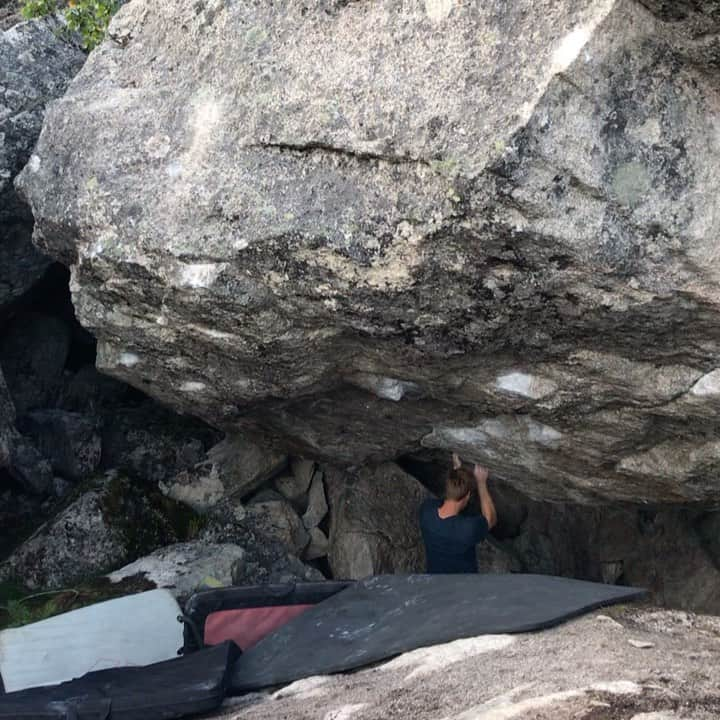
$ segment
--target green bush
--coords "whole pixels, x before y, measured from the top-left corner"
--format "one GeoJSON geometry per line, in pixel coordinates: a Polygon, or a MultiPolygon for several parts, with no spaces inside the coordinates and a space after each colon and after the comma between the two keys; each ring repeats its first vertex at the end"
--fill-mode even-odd
{"type": "Polygon", "coordinates": [[[53,13],[57,11],[57,0],[25,0],[22,9],[22,14],[24,18],[31,19],[45,16],[53,13]]]}
{"type": "MultiPolygon", "coordinates": [[[[82,45],[88,52],[95,47],[104,39],[110,20],[119,7],[119,0],[69,0],[63,11],[69,29],[78,32],[82,38],[82,45]]],[[[22,11],[24,17],[29,19],[45,16],[59,11],[58,0],[24,0],[22,11]]]]}

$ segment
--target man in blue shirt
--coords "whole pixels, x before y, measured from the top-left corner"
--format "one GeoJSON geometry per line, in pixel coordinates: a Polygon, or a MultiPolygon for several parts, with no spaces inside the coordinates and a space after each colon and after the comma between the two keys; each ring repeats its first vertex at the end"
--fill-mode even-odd
{"type": "Polygon", "coordinates": [[[420,510],[420,524],[425,547],[428,573],[477,573],[475,546],[485,539],[497,520],[496,510],[487,486],[488,470],[476,464],[472,473],[462,466],[457,455],[453,455],[453,467],[446,478],[444,500],[430,498],[424,501],[420,510]],[[474,485],[477,487],[480,503],[481,515],[466,515],[461,513],[469,503],[474,485]]]}

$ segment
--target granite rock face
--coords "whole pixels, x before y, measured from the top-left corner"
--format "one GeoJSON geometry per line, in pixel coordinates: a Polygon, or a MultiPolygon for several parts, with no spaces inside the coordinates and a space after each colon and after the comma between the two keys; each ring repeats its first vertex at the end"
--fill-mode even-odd
{"type": "Polygon", "coordinates": [[[30,438],[41,453],[50,461],[54,471],[66,479],[77,481],[91,478],[99,466],[101,458],[101,442],[96,419],[81,414],[55,409],[32,412],[25,416],[20,424],[20,429],[30,438]]]}
{"type": "Polygon", "coordinates": [[[109,574],[110,581],[115,582],[140,574],[159,587],[170,588],[175,596],[184,600],[198,590],[209,577],[224,586],[232,585],[232,571],[234,564],[244,558],[245,552],[241,547],[228,543],[187,542],[168,545],[109,574]]]}
{"type": "Polygon", "coordinates": [[[79,319],[99,340],[99,368],[223,429],[252,428],[282,439],[294,454],[347,464],[381,461],[424,448],[432,455],[460,451],[536,499],[590,503],[616,501],[715,504],[719,493],[720,275],[716,261],[720,175],[717,22],[712,3],[667,3],[631,0],[458,3],[452,0],[225,4],[214,0],[135,0],[117,13],[107,42],[93,54],[64,97],[49,109],[38,146],[17,184],[36,216],[36,246],[72,267],[72,288],[79,319]]]}
{"type": "MultiPolygon", "coordinates": [[[[39,135],[47,103],[62,95],[72,78],[84,62],[85,56],[79,48],[61,37],[63,25],[52,19],[18,24],[0,34],[0,307],[22,295],[43,273],[51,261],[31,244],[32,216],[28,207],[17,196],[13,187],[13,180],[28,160],[39,135]]],[[[0,11],[0,27],[5,12],[0,11]]]]}
{"type": "Polygon", "coordinates": [[[18,431],[15,424],[16,412],[3,375],[0,368],[0,473],[6,473],[24,488],[34,494],[40,495],[49,490],[53,480],[51,465],[40,453],[30,440],[22,436],[18,431]]]}
{"type": "Polygon", "coordinates": [[[32,589],[58,588],[70,583],[100,574],[123,565],[161,547],[183,540],[179,513],[154,494],[132,484],[125,478],[111,474],[96,480],[83,493],[78,493],[64,509],[41,526],[0,564],[0,580],[13,579],[32,589]]]}
{"type": "Polygon", "coordinates": [[[228,700],[227,707],[211,716],[227,720],[304,720],[311,717],[362,720],[382,720],[393,717],[421,720],[615,720],[715,720],[720,712],[720,667],[716,661],[720,621],[712,617],[630,606],[592,614],[544,631],[514,635],[487,635],[414,650],[391,660],[359,671],[307,678],[280,689],[228,700]]]}

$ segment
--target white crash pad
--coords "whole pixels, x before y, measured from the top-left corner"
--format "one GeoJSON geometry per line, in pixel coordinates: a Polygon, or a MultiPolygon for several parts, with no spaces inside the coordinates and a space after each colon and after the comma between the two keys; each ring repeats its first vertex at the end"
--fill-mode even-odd
{"type": "Polygon", "coordinates": [[[178,649],[183,645],[183,627],[176,617],[182,612],[172,594],[166,590],[159,589],[107,601],[73,611],[22,627],[0,631],[0,674],[7,692],[33,687],[56,684],[80,677],[90,671],[123,666],[142,666],[176,657],[178,649]]]}

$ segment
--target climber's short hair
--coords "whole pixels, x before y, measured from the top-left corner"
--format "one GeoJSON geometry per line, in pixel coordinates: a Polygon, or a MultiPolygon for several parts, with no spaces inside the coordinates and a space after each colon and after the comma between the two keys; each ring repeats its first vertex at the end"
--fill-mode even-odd
{"type": "Polygon", "coordinates": [[[474,480],[473,475],[466,469],[461,467],[451,469],[446,477],[445,486],[445,499],[457,501],[466,497],[472,490],[474,486],[474,480]]]}

